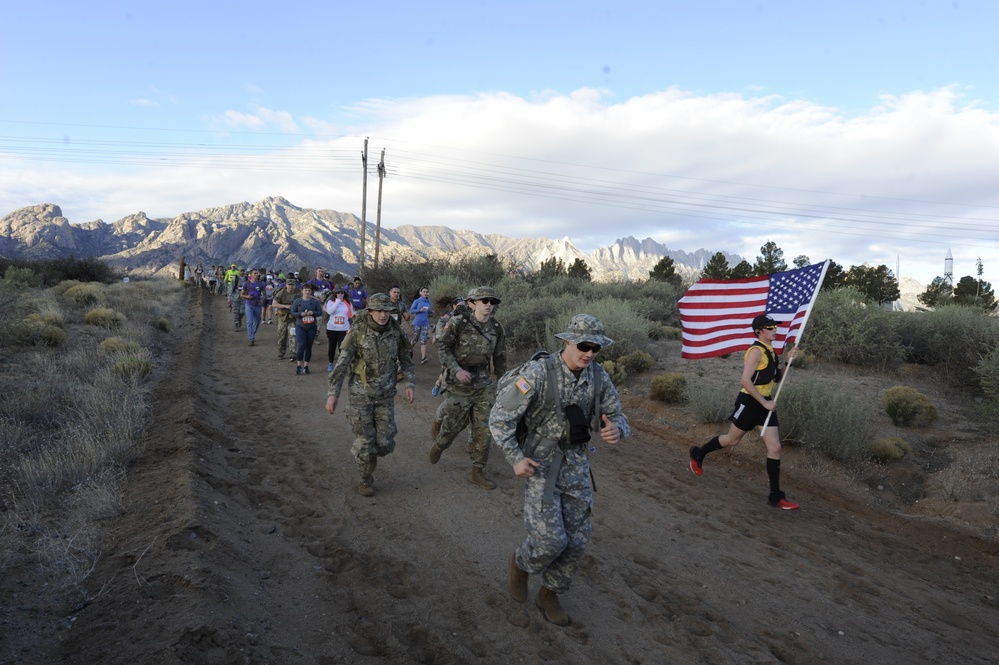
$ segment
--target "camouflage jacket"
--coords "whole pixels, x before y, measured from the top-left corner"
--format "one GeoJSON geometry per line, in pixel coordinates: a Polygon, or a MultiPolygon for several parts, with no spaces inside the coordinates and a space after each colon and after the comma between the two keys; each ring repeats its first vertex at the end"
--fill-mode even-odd
{"type": "MultiPolygon", "coordinates": [[[[272,299],[274,303],[291,306],[294,304],[295,300],[302,296],[300,291],[289,291],[286,287],[281,287],[274,291],[272,299]]],[[[295,321],[290,309],[278,308],[274,308],[279,319],[290,323],[295,321]]]]}
{"type": "Polygon", "coordinates": [[[465,315],[456,314],[449,319],[437,340],[438,350],[442,365],[446,368],[449,389],[468,389],[475,390],[492,385],[491,372],[493,369],[498,377],[506,371],[506,351],[505,334],[501,324],[493,318],[484,323],[478,322],[472,313],[465,315]],[[472,383],[463,384],[455,379],[456,372],[461,369],[471,372],[473,376],[472,383]]]}
{"type": "MultiPolygon", "coordinates": [[[[544,359],[529,362],[524,368],[523,374],[498,393],[489,418],[490,432],[494,442],[503,452],[508,462],[513,466],[525,458],[515,436],[518,423],[523,415],[529,431],[534,436],[564,443],[567,439],[567,421],[562,411],[545,414],[542,395],[553,386],[546,386],[547,370],[544,359]]],[[[618,393],[606,371],[595,362],[582,371],[577,378],[558,356],[555,374],[562,408],[574,404],[579,406],[588,422],[595,404],[600,404],[600,413],[620,429],[622,438],[630,435],[630,426],[624,414],[618,393]],[[598,382],[593,379],[593,372],[602,372],[598,382]],[[594,396],[594,385],[600,386],[600,395],[594,396]]]]}
{"type": "Polygon", "coordinates": [[[366,313],[362,316],[356,316],[342,344],[337,362],[328,379],[329,386],[328,394],[339,398],[344,380],[348,378],[348,390],[350,395],[376,400],[390,398],[396,394],[397,370],[401,370],[409,387],[415,386],[415,367],[409,353],[409,343],[399,324],[390,319],[382,332],[375,330],[370,315],[366,313]]]}

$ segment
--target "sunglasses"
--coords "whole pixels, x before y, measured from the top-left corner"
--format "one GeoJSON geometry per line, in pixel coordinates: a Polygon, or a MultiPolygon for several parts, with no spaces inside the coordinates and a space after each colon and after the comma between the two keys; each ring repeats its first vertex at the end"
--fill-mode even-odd
{"type": "Polygon", "coordinates": [[[763,330],[774,331],[777,329],[777,326],[764,326],[766,327],[762,328],[763,330]]]}
{"type": "Polygon", "coordinates": [[[487,298],[483,298],[485,299],[480,299],[479,302],[480,302],[496,306],[500,304],[500,300],[499,299],[487,298]]]}
{"type": "Polygon", "coordinates": [[[600,351],[601,345],[585,342],[576,344],[578,350],[584,353],[594,352],[595,353],[600,351]]]}

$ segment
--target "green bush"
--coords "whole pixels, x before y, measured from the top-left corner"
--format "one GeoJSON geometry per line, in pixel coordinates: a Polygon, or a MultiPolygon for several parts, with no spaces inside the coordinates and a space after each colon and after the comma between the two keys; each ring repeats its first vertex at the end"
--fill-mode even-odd
{"type": "Polygon", "coordinates": [[[734,397],[731,386],[717,386],[695,377],[688,384],[686,389],[688,408],[699,422],[706,423],[723,423],[732,414],[734,397]]]}
{"type": "Polygon", "coordinates": [[[793,368],[803,369],[807,369],[816,363],[817,359],[816,355],[812,353],[803,351],[799,351],[792,364],[793,368]]]}
{"type": "Polygon", "coordinates": [[[116,336],[110,337],[102,341],[98,346],[104,351],[110,353],[125,353],[134,354],[139,352],[142,347],[136,342],[116,336]]]}
{"type": "Polygon", "coordinates": [[[170,332],[170,321],[165,317],[160,317],[154,322],[154,326],[163,332],[170,332]]]}
{"type": "Polygon", "coordinates": [[[152,365],[150,361],[143,358],[137,358],[133,357],[124,359],[115,363],[112,367],[112,371],[121,376],[126,377],[131,377],[144,378],[150,374],[152,370],[152,365]]]}
{"type": "Polygon", "coordinates": [[[683,374],[673,372],[654,377],[650,383],[649,398],[658,401],[669,403],[677,403],[681,402],[685,399],[686,387],[686,379],[683,374]]]}
{"type": "Polygon", "coordinates": [[[985,389],[980,382],[980,375],[975,369],[982,359],[999,346],[999,319],[988,315],[979,308],[950,305],[931,312],[914,312],[901,315],[904,323],[899,326],[904,344],[908,347],[907,361],[933,366],[938,369],[938,375],[944,383],[961,391],[976,391],[985,389]]]}
{"type": "Polygon", "coordinates": [[[66,291],[75,286],[82,284],[78,280],[74,280],[64,280],[51,287],[51,292],[58,296],[64,296],[66,291]]]}
{"type": "Polygon", "coordinates": [[[21,268],[11,266],[7,268],[3,275],[3,280],[8,283],[23,288],[34,288],[42,286],[43,280],[41,276],[35,273],[32,269],[27,267],[21,268]]]}
{"type": "Polygon", "coordinates": [[[875,440],[870,447],[870,458],[881,464],[884,464],[901,459],[911,451],[911,447],[908,442],[899,437],[888,437],[875,440]]]}
{"type": "Polygon", "coordinates": [[[647,327],[647,333],[649,338],[653,340],[680,340],[682,332],[681,328],[668,326],[656,321],[650,321],[647,327]]]}
{"type": "Polygon", "coordinates": [[[618,358],[617,362],[621,364],[626,368],[629,375],[641,373],[652,369],[655,365],[655,359],[650,353],[643,351],[636,351],[618,358]]]}
{"type": "Polygon", "coordinates": [[[620,385],[626,380],[628,372],[623,364],[613,361],[608,361],[600,363],[600,364],[607,373],[611,380],[616,385],[620,385]]]}
{"type": "Polygon", "coordinates": [[[782,389],[778,406],[781,438],[786,441],[798,443],[807,449],[816,450],[834,459],[845,462],[858,462],[868,457],[869,443],[875,435],[876,411],[871,403],[838,386],[832,385],[808,374],[799,375],[782,389]]]}
{"type": "Polygon", "coordinates": [[[883,310],[874,303],[867,302],[863,294],[852,289],[842,288],[831,291],[821,291],[815,304],[803,344],[820,357],[847,363],[862,365],[882,371],[895,368],[905,360],[907,350],[898,329],[901,320],[896,313],[883,310]]]}
{"type": "Polygon", "coordinates": [[[896,386],[885,390],[881,394],[881,405],[892,420],[895,425],[910,426],[926,426],[937,420],[938,416],[937,410],[925,395],[912,388],[904,386],[896,386]]]}
{"type": "Polygon", "coordinates": [[[974,371],[985,394],[990,400],[999,401],[999,348],[996,348],[983,357],[974,367],[974,371]]]}
{"type": "Polygon", "coordinates": [[[64,297],[75,302],[77,305],[93,305],[103,301],[104,295],[100,288],[93,284],[85,283],[87,284],[78,284],[69,288],[63,293],[64,297]]]}
{"type": "Polygon", "coordinates": [[[90,325],[94,325],[108,329],[114,329],[119,327],[125,323],[127,319],[124,315],[109,308],[99,307],[91,310],[84,316],[84,321],[90,325]]]}
{"type": "Polygon", "coordinates": [[[67,337],[61,321],[54,321],[39,314],[35,313],[27,316],[18,324],[13,327],[10,341],[14,344],[22,346],[57,346],[63,343],[67,337]]]}

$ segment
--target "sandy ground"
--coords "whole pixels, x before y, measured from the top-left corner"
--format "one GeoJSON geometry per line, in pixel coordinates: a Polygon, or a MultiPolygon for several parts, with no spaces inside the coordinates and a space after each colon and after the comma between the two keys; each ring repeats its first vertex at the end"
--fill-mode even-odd
{"type": "Polygon", "coordinates": [[[24,588],[4,614],[1,663],[718,663],[999,663],[999,547],[995,541],[937,520],[904,516],[809,478],[805,471],[785,473],[785,490],[803,509],[788,513],[767,508],[762,444],[754,439],[737,454],[713,454],[701,479],[687,470],[686,449],[717,431],[717,426],[703,428],[627,394],[623,396],[634,434],[614,448],[599,442],[592,459],[597,486],[593,538],[573,587],[562,599],[573,623],[564,629],[545,622],[533,603],[515,604],[505,590],[509,553],[523,537],[521,484],[498,454],[486,469],[500,486],[490,493],[466,482],[471,463],[458,443],[433,467],[427,460],[436,362],[417,366],[417,400],[412,406],[397,400],[398,447],[379,464],[373,499],[357,495],[358,474],[348,452],[350,436],[344,414],[326,415],[326,345],[318,345],[312,376],[295,376],[293,363],[276,361],[276,326],[261,326],[256,347],[247,347],[245,331],[234,333],[224,300],[197,292],[177,329],[170,373],[156,386],[145,454],[131,470],[125,513],[109,527],[114,539],[88,583],[88,600],[33,614],[24,588]]]}

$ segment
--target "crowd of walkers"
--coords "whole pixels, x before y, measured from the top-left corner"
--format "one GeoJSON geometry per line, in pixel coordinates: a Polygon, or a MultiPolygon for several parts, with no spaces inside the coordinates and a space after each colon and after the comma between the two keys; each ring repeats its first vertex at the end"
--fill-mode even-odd
{"type": "MultiPolygon", "coordinates": [[[[568,590],[591,536],[593,487],[587,454],[592,436],[614,445],[631,431],[611,376],[595,361],[596,354],[613,343],[600,320],[586,313],[572,317],[565,331],[554,335],[561,347],[553,354],[542,352],[507,373],[506,336],[496,315],[502,299],[491,286],[475,287],[465,297],[446,295],[432,302],[428,287],[419,288],[408,306],[397,284],[382,293],[368,294],[359,276],[339,286],[322,267],[312,275],[231,266],[193,269],[186,277],[228,300],[235,332],[245,327],[249,346],[255,346],[257,326],[278,320],[277,359],[295,362],[295,375],[309,375],[313,347],[324,340],[328,350],[326,410],[332,415],[337,411],[345,382],[349,400],[344,410],[353,435],[351,454],[360,474],[359,495],[372,497],[378,460],[392,454],[396,444],[395,398],[401,386],[407,404],[416,401],[415,359],[428,364],[428,345],[435,346],[441,370],[429,394],[441,398],[432,423],[428,461],[435,466],[463,430],[468,430],[469,482],[487,491],[497,486],[484,472],[493,445],[525,484],[523,513],[527,536],[511,555],[507,574],[509,595],[519,602],[526,601],[530,576],[537,575],[541,582],[535,601],[546,620],[563,627],[571,622],[558,597],[568,590]]],[[[747,352],[740,396],[730,432],[690,450],[689,468],[697,476],[703,475],[704,457],[714,450],[735,445],[774,408],[768,397],[780,374],[771,351],[777,322],[762,314],[751,325],[758,340],[747,352]]],[[[766,437],[771,506],[790,511],[799,507],[785,498],[779,483],[779,443],[776,414],[772,413],[766,437]]]]}

